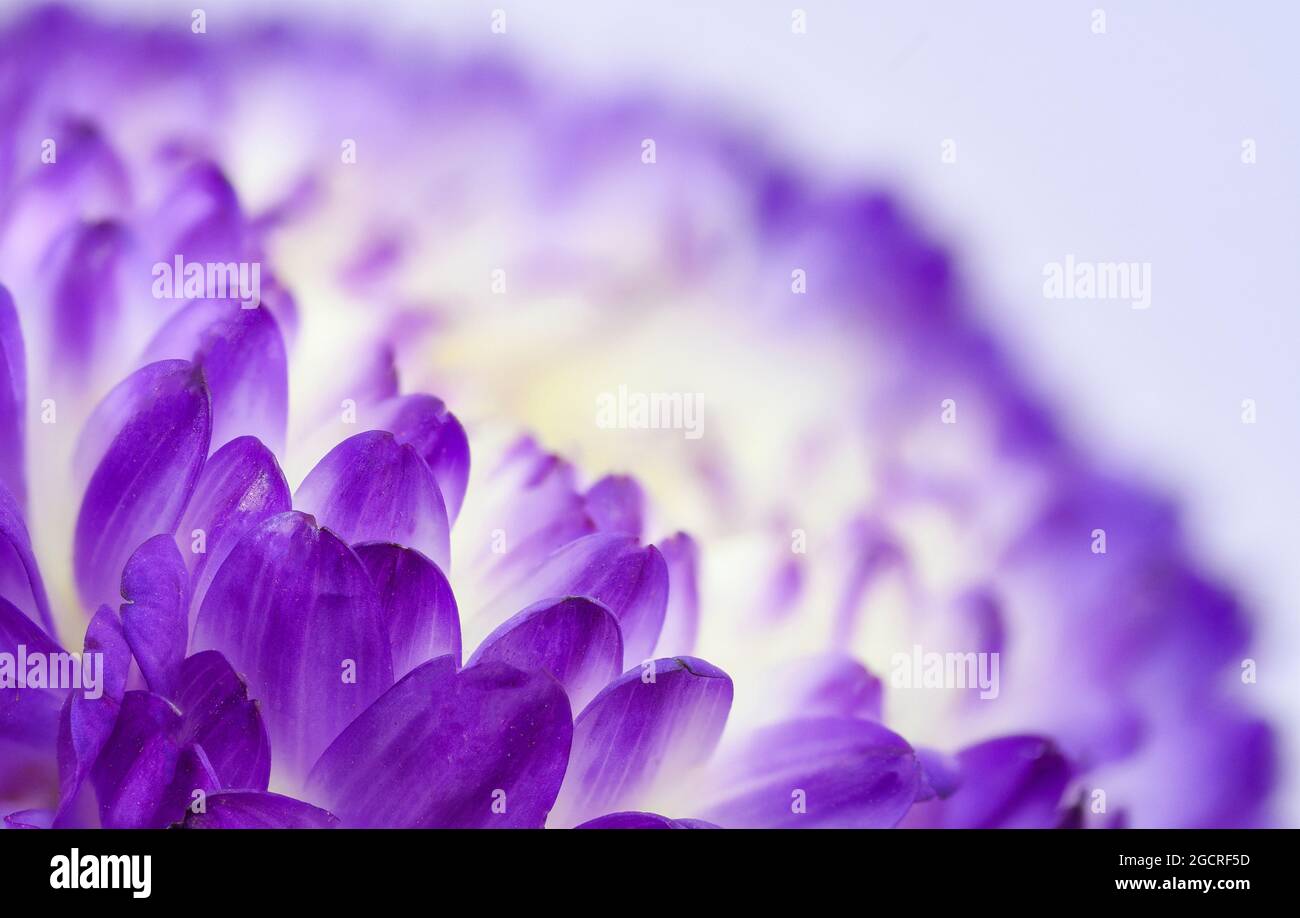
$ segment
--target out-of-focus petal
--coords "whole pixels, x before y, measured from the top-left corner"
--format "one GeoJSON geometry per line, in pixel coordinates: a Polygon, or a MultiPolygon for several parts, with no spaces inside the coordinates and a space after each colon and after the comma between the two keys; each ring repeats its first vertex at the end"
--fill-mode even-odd
{"type": "Polygon", "coordinates": [[[184,829],[263,829],[288,828],[294,829],[333,828],[339,821],[329,812],[290,797],[259,791],[233,790],[207,796],[204,812],[187,811],[184,822],[184,829]]]}
{"type": "Polygon", "coordinates": [[[165,824],[164,804],[178,763],[180,748],[176,740],[181,720],[179,713],[166,699],[148,692],[130,691],[123,698],[118,717],[91,770],[91,779],[98,800],[101,823],[106,828],[151,828],[165,824]]]}
{"type": "Polygon", "coordinates": [[[459,665],[461,658],[461,640],[458,608],[451,587],[442,571],[432,561],[416,550],[385,542],[361,543],[353,547],[376,586],[383,618],[388,632],[393,661],[394,678],[399,679],[420,664],[435,657],[451,654],[459,665]]]}
{"type": "Polygon", "coordinates": [[[200,744],[222,788],[264,790],[268,787],[271,765],[271,750],[269,736],[257,703],[249,699],[246,685],[218,651],[203,651],[186,659],[182,667],[176,701],[183,714],[181,740],[186,743],[200,744]]]}
{"type": "Polygon", "coordinates": [[[621,633],[617,621],[606,606],[581,596],[541,601],[522,611],[501,625],[479,645],[468,665],[493,661],[507,664],[526,671],[543,670],[550,673],[566,689],[572,709],[581,711],[592,698],[621,672],[623,653],[621,633]]]}
{"type": "Polygon", "coordinates": [[[235,669],[247,677],[251,694],[261,703],[278,765],[302,775],[340,731],[393,684],[389,644],[374,586],[356,554],[334,534],[303,513],[291,511],[270,518],[248,533],[228,555],[204,598],[192,643],[194,650],[219,649],[235,669]]]}
{"type": "Polygon", "coordinates": [[[52,827],[54,816],[52,811],[45,809],[30,809],[11,813],[4,818],[5,828],[25,830],[38,829],[48,829],[52,827]]]}
{"type": "MultiPolygon", "coordinates": [[[[60,706],[63,702],[63,692],[58,690],[2,687],[0,691],[0,794],[9,799],[22,790],[23,779],[46,769],[58,730],[60,706]]],[[[0,596],[0,653],[10,654],[15,660],[20,646],[24,646],[29,654],[50,654],[60,652],[61,648],[34,622],[11,603],[0,596]]]]}
{"type": "Polygon", "coordinates": [[[444,499],[449,520],[455,522],[463,503],[470,471],[470,455],[468,439],[461,423],[446,407],[442,400],[428,394],[414,394],[387,399],[376,407],[372,419],[367,419],[367,426],[391,432],[398,442],[412,445],[430,467],[444,499]]]}
{"type": "Polygon", "coordinates": [[[702,820],[691,819],[681,820],[672,819],[653,813],[632,811],[609,814],[595,818],[575,827],[579,829],[649,829],[653,830],[666,829],[684,829],[719,828],[702,820]]]}
{"type": "Polygon", "coordinates": [[[311,774],[310,785],[318,799],[350,826],[389,827],[542,827],[564,777],[572,736],[570,706],[561,686],[545,673],[526,673],[500,663],[488,663],[458,671],[449,655],[424,664],[405,677],[353,723],[327,750],[311,774]]]}
{"type": "Polygon", "coordinates": [[[955,758],[933,749],[917,748],[916,755],[920,771],[920,779],[916,801],[921,802],[934,798],[945,799],[953,794],[961,784],[960,764],[955,758]]]}
{"type": "Polygon", "coordinates": [[[242,435],[254,435],[278,454],[283,454],[288,416],[288,372],[285,345],[276,320],[267,308],[244,308],[234,290],[229,299],[206,299],[188,303],[167,322],[147,348],[144,362],[153,362],[170,358],[188,360],[202,368],[212,399],[212,449],[216,449],[242,435]]]}
{"type": "Polygon", "coordinates": [[[555,552],[518,586],[493,603],[480,618],[498,616],[502,606],[508,603],[517,608],[546,597],[581,596],[597,600],[609,608],[619,622],[624,644],[623,667],[629,667],[647,659],[652,652],[662,629],[668,597],[668,572],[662,556],[654,546],[641,547],[633,537],[597,533],[577,540],[555,552]]]}
{"type": "Polygon", "coordinates": [[[295,508],[313,514],[321,523],[351,543],[375,541],[394,542],[421,551],[444,571],[449,569],[450,553],[447,511],[434,476],[413,446],[399,444],[393,435],[385,431],[368,431],[346,439],[325,456],[307,476],[294,494],[295,508]]]}
{"type": "Polygon", "coordinates": [[[121,594],[127,601],[120,608],[122,626],[125,637],[151,691],[166,698],[174,698],[188,640],[189,578],[184,561],[171,535],[163,533],[144,542],[129,559],[123,571],[121,594]]]}
{"type": "Polygon", "coordinates": [[[1042,737],[1025,735],[998,738],[965,748],[956,754],[957,775],[960,785],[947,799],[929,801],[918,806],[908,818],[906,825],[918,827],[983,828],[1052,828],[1059,823],[1065,809],[1062,799],[1073,770],[1069,762],[1051,741],[1042,737]]]}
{"type": "Polygon", "coordinates": [[[211,455],[205,464],[176,534],[176,541],[189,566],[192,586],[191,626],[211,582],[228,554],[247,532],[270,517],[292,509],[291,492],[274,455],[255,437],[240,437],[231,441],[211,455]]]}
{"type": "Polygon", "coordinates": [[[699,628],[699,592],[698,581],[699,551],[695,540],[686,532],[679,532],[657,544],[667,566],[669,589],[663,628],[654,652],[659,656],[690,654],[694,648],[699,628]]]}
{"type": "Polygon", "coordinates": [[[606,475],[589,488],[584,496],[586,509],[599,531],[617,534],[629,535],[639,540],[643,533],[645,502],[644,493],[636,480],[629,475],[606,475]]]}
{"type": "Polygon", "coordinates": [[[48,340],[50,370],[79,384],[87,380],[98,363],[108,356],[120,333],[121,290],[119,276],[128,253],[129,237],[124,225],[111,219],[78,224],[58,243],[43,272],[54,280],[51,292],[51,325],[48,340]]]}
{"type": "Polygon", "coordinates": [[[22,330],[12,297],[4,286],[0,284],[0,482],[9,492],[20,509],[26,506],[25,450],[26,446],[26,360],[22,330]]]}
{"type": "Polygon", "coordinates": [[[631,670],[605,688],[576,718],[569,770],[551,822],[556,825],[573,825],[620,808],[665,782],[679,779],[682,772],[702,763],[711,755],[723,730],[733,699],[732,681],[722,670],[700,659],[685,657],[659,660],[631,670]]]}
{"type": "Polygon", "coordinates": [[[886,828],[897,824],[912,804],[918,788],[919,772],[913,750],[902,738],[875,722],[844,718],[823,718],[787,722],[758,730],[727,753],[710,769],[711,778],[700,794],[714,797],[715,802],[702,808],[702,816],[727,828],[886,828]]]}
{"type": "Polygon", "coordinates": [[[4,486],[0,484],[0,597],[6,598],[29,618],[41,625],[49,636],[55,632],[43,581],[32,550],[29,536],[20,507],[4,486]]]}
{"type": "Polygon", "coordinates": [[[92,475],[77,519],[74,554],[77,585],[85,603],[115,602],[123,566],[137,546],[153,534],[174,532],[193,490],[208,451],[211,423],[208,393],[201,371],[186,361],[166,361],[163,370],[156,363],[137,372],[126,383],[136,389],[136,410],[124,419],[92,475]]]}

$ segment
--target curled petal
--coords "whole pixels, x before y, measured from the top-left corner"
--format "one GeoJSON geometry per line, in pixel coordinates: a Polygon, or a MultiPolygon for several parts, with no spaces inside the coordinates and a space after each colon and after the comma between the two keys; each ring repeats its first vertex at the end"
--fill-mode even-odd
{"type": "Polygon", "coordinates": [[[87,604],[115,601],[123,566],[135,548],[153,534],[174,532],[195,485],[208,450],[211,427],[208,392],[201,371],[186,361],[169,361],[144,367],[126,381],[135,408],[122,421],[91,477],[76,524],[74,559],[78,589],[87,604]]]}
{"type": "Polygon", "coordinates": [[[542,670],[551,674],[566,689],[573,710],[580,710],[606,685],[620,673],[623,654],[621,633],[617,621],[606,607],[596,601],[579,597],[569,597],[558,600],[544,600],[522,611],[499,627],[482,642],[469,662],[469,666],[490,661],[504,663],[525,671],[542,670]]]}
{"type": "Polygon", "coordinates": [[[243,308],[236,289],[230,290],[230,299],[206,299],[188,303],[167,322],[146,350],[146,363],[171,358],[186,359],[202,367],[212,398],[212,449],[219,448],[242,434],[253,434],[277,453],[283,453],[288,415],[288,373],[285,346],[278,324],[268,308],[243,308]]]}
{"type": "Polygon", "coordinates": [[[204,812],[187,811],[184,822],[184,829],[262,829],[289,828],[293,829],[334,828],[339,822],[332,814],[302,801],[277,794],[257,791],[233,790],[210,795],[206,799],[204,812]]]}
{"type": "Polygon", "coordinates": [[[179,761],[180,748],[176,740],[181,721],[179,711],[166,699],[148,692],[134,691],[126,693],[112,731],[99,754],[91,771],[91,779],[98,800],[101,823],[106,828],[149,828],[166,825],[165,801],[179,761]]]}
{"type": "Polygon", "coordinates": [[[149,539],[129,558],[123,571],[121,593],[127,601],[120,608],[123,631],[151,691],[166,698],[174,698],[188,639],[189,579],[184,560],[170,534],[162,534],[149,539]]]}
{"type": "Polygon", "coordinates": [[[394,542],[421,551],[443,570],[449,570],[449,529],[447,512],[437,484],[427,464],[412,446],[399,444],[391,433],[371,430],[343,441],[320,461],[298,488],[294,496],[295,508],[313,514],[324,525],[351,543],[374,541],[394,542]]]}
{"type": "Polygon", "coordinates": [[[221,788],[264,790],[268,787],[271,765],[271,750],[269,736],[257,703],[249,699],[246,685],[219,651],[203,651],[185,659],[180,675],[177,703],[183,713],[182,741],[201,746],[221,788]]]}
{"type": "Polygon", "coordinates": [[[268,519],[247,534],[228,555],[205,596],[193,640],[194,650],[219,649],[233,667],[247,677],[251,693],[261,702],[277,762],[302,775],[337,734],[392,684],[391,654],[375,590],[357,555],[331,531],[318,527],[309,515],[291,511],[268,519]]]}
{"type": "Polygon", "coordinates": [[[732,681],[724,672],[703,660],[685,657],[655,660],[625,674],[605,688],[578,716],[574,725],[574,741],[569,770],[553,818],[557,825],[572,825],[610,811],[681,777],[682,773],[709,758],[723,730],[733,699],[732,681]]]}
{"type": "Polygon", "coordinates": [[[704,817],[728,828],[884,828],[895,826],[912,804],[918,790],[919,771],[913,750],[903,739],[875,722],[844,718],[822,718],[788,722],[756,731],[715,765],[704,795],[715,797],[716,802],[704,808],[704,817]]]}
{"type": "Polygon", "coordinates": [[[461,638],[457,605],[450,584],[436,565],[418,551],[391,543],[373,542],[353,546],[377,588],[383,619],[387,627],[392,655],[395,679],[399,679],[420,664],[435,657],[451,654],[459,664],[461,657],[461,638]]]}
{"type": "Polygon", "coordinates": [[[653,546],[641,547],[632,537],[597,533],[577,540],[555,552],[519,586],[510,591],[508,600],[498,600],[485,615],[494,616],[506,601],[518,607],[542,598],[560,596],[581,596],[597,600],[609,608],[619,622],[624,644],[624,668],[648,659],[656,643],[663,625],[668,596],[668,573],[662,554],[653,546]]]}
{"type": "Polygon", "coordinates": [[[272,516],[292,509],[291,492],[274,455],[255,437],[240,437],[230,441],[210,456],[204,466],[176,534],[177,543],[189,566],[192,586],[191,626],[208,588],[225,558],[246,532],[272,516]]]}
{"type": "Polygon", "coordinates": [[[428,394],[414,394],[387,399],[376,407],[371,426],[391,432],[398,442],[412,445],[430,467],[446,503],[449,520],[454,522],[459,514],[467,488],[470,469],[470,456],[468,439],[461,423],[446,407],[442,400],[428,394]]]}
{"type": "Polygon", "coordinates": [[[321,758],[309,779],[314,795],[351,827],[542,827],[560,789],[573,735],[568,700],[558,683],[545,673],[526,673],[504,664],[486,663],[458,672],[450,656],[429,661],[407,675],[342,733],[321,758]]]}

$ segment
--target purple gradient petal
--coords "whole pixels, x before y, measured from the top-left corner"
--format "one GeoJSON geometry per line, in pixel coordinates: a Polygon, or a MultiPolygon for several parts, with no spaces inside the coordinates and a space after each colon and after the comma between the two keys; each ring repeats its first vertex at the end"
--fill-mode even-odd
{"type": "Polygon", "coordinates": [[[243,434],[254,435],[278,454],[284,453],[288,413],[288,375],[286,349],[278,324],[268,308],[243,308],[239,299],[209,299],[188,303],[167,322],[147,348],[144,362],[153,362],[171,358],[189,360],[202,368],[212,397],[212,428],[211,449],[215,450],[243,434]]]}
{"type": "Polygon", "coordinates": [[[551,822],[556,825],[573,825],[619,808],[667,781],[679,780],[683,772],[701,764],[712,754],[724,727],[733,699],[733,683],[725,672],[700,659],[685,657],[659,660],[627,672],[604,689],[576,718],[570,766],[551,822]]]}
{"type": "Polygon", "coordinates": [[[960,785],[947,799],[929,801],[918,806],[906,821],[909,827],[989,828],[1052,828],[1060,823],[1066,809],[1063,796],[1073,773],[1071,765],[1051,741],[1042,737],[1025,735],[999,738],[965,748],[956,754],[957,774],[960,785]]]}
{"type": "Polygon", "coordinates": [[[191,629],[209,585],[228,554],[246,533],[270,517],[292,509],[291,492],[274,455],[255,437],[239,437],[226,444],[209,457],[196,484],[192,498],[176,531],[176,541],[189,566],[193,593],[190,614],[191,629]]]}
{"type": "Polygon", "coordinates": [[[581,596],[597,600],[609,608],[618,621],[623,635],[625,668],[646,660],[652,652],[662,630],[668,598],[668,571],[662,555],[654,546],[641,547],[633,537],[598,533],[577,540],[553,553],[519,586],[510,590],[507,597],[493,603],[486,615],[495,615],[507,601],[516,607],[542,598],[561,596],[581,596]]]}
{"type": "Polygon", "coordinates": [[[186,659],[181,670],[177,703],[183,713],[181,741],[200,745],[222,788],[265,790],[269,782],[271,763],[270,739],[258,705],[248,697],[247,686],[218,651],[204,651],[186,659]]]}
{"type": "Polygon", "coordinates": [[[166,824],[165,801],[179,761],[180,748],[175,738],[180,728],[181,718],[175,707],[166,699],[148,692],[132,691],[126,693],[112,731],[99,754],[90,774],[99,804],[101,824],[106,828],[151,828],[166,824]]]}
{"type": "Polygon", "coordinates": [[[501,625],[481,643],[467,665],[472,666],[488,662],[503,663],[525,671],[545,670],[565,688],[573,710],[582,710],[590,700],[621,672],[623,655],[622,638],[618,623],[608,608],[596,601],[580,597],[542,600],[522,611],[501,625]]]}
{"type": "Polygon", "coordinates": [[[599,531],[632,536],[639,540],[643,534],[645,503],[645,496],[638,482],[629,475],[606,475],[589,488],[584,496],[586,510],[599,531]]]}
{"type": "Polygon", "coordinates": [[[59,720],[57,747],[60,793],[55,825],[63,826],[86,821],[85,808],[80,799],[81,789],[114,729],[126,691],[132,657],[128,642],[117,614],[110,607],[102,606],[91,619],[84,641],[83,658],[91,654],[102,654],[102,692],[99,698],[90,698],[85,691],[71,692],[65,701],[59,720]]]}
{"type": "Polygon", "coordinates": [[[652,813],[630,811],[608,814],[588,821],[574,828],[581,829],[607,829],[624,830],[647,829],[655,830],[664,829],[686,829],[719,828],[713,824],[694,819],[680,820],[671,819],[652,813]]]}
{"type": "MultiPolygon", "coordinates": [[[[11,688],[0,688],[0,797],[11,800],[25,789],[25,781],[49,768],[49,752],[57,736],[60,706],[64,703],[62,691],[53,689],[11,688]]],[[[21,645],[30,653],[56,654],[61,649],[39,626],[11,603],[0,596],[0,652],[17,657],[21,645]]]]}
{"type": "Polygon", "coordinates": [[[122,577],[121,595],[128,601],[120,606],[122,629],[151,692],[174,700],[188,641],[189,577],[184,561],[171,535],[163,534],[146,540],[127,561],[122,577]]]}
{"type": "Polygon", "coordinates": [[[317,797],[349,826],[372,827],[538,828],[544,824],[563,779],[572,737],[570,706],[561,686],[545,673],[527,673],[499,663],[487,663],[457,672],[454,660],[449,656],[427,662],[406,676],[342,733],[316,764],[309,782],[317,797]]]}
{"type": "Polygon", "coordinates": [[[698,583],[699,551],[695,540],[686,532],[679,532],[657,544],[668,570],[669,590],[663,628],[654,651],[659,657],[692,653],[696,642],[699,625],[699,592],[698,583]]]}
{"type": "Polygon", "coordinates": [[[446,507],[433,474],[413,446],[400,444],[390,432],[371,431],[352,436],[331,450],[306,477],[293,496],[296,509],[313,514],[321,523],[351,543],[375,541],[393,542],[421,551],[444,571],[450,570],[449,526],[446,507]]]}
{"type": "Polygon", "coordinates": [[[184,823],[185,829],[321,829],[334,828],[339,822],[332,814],[302,801],[277,794],[255,791],[227,791],[207,796],[205,813],[186,812],[184,823]]]}
{"type": "Polygon", "coordinates": [[[712,780],[705,794],[716,801],[703,809],[703,816],[727,828],[887,828],[896,825],[912,804],[919,785],[919,771],[913,750],[902,738],[875,722],[846,718],[822,718],[787,722],[758,730],[711,767],[712,780]]]}
{"type": "Polygon", "coordinates": [[[11,494],[18,508],[26,507],[26,359],[22,330],[12,297],[4,286],[0,284],[0,484],[11,494]]]}
{"type": "Polygon", "coordinates": [[[196,805],[196,799],[206,805],[206,797],[221,790],[221,784],[202,746],[192,743],[181,748],[173,776],[167,788],[158,813],[158,823],[171,826],[183,821],[190,808],[196,805]]]}
{"type": "Polygon", "coordinates": [[[414,394],[387,399],[376,407],[369,425],[392,433],[399,443],[412,445],[430,467],[445,501],[449,520],[454,523],[463,503],[470,471],[470,453],[468,440],[462,424],[446,407],[442,400],[428,394],[414,394]]]}
{"type": "Polygon", "coordinates": [[[54,372],[80,383],[86,380],[100,358],[106,355],[116,329],[121,308],[118,276],[128,252],[129,236],[125,226],[115,221],[101,220],[77,225],[57,246],[51,264],[47,264],[45,274],[56,279],[51,293],[52,315],[50,366],[54,372]]]}
{"type": "Polygon", "coordinates": [[[19,830],[46,829],[52,828],[54,816],[52,811],[45,809],[28,809],[8,814],[4,820],[5,828],[19,830]]]}
{"type": "Polygon", "coordinates": [[[387,628],[393,660],[394,678],[398,680],[420,664],[436,657],[451,654],[459,665],[461,658],[461,640],[458,608],[450,585],[440,569],[420,552],[391,543],[371,542],[354,546],[354,550],[365,566],[378,592],[382,616],[387,628]]]}
{"type": "Polygon", "coordinates": [[[4,486],[0,484],[0,596],[8,599],[29,618],[41,625],[48,635],[55,635],[55,630],[44,585],[32,548],[21,510],[13,497],[4,486]]]}
{"type": "Polygon", "coordinates": [[[217,649],[224,653],[237,671],[246,674],[251,693],[260,701],[278,763],[302,775],[340,731],[393,684],[391,654],[375,588],[356,554],[328,529],[318,528],[312,516],[292,511],[268,519],[247,534],[228,555],[203,600],[193,640],[194,650],[217,649]]]}
{"type": "Polygon", "coordinates": [[[123,566],[134,550],[151,535],[174,532],[193,490],[208,451],[211,428],[208,393],[201,371],[186,361],[169,361],[143,368],[127,380],[136,409],[124,419],[90,479],[76,525],[74,561],[78,589],[87,605],[116,601],[123,566]]]}
{"type": "Polygon", "coordinates": [[[919,748],[915,751],[920,770],[920,780],[916,800],[920,803],[933,798],[944,799],[950,797],[961,785],[961,771],[959,762],[954,758],[936,750],[919,748]]]}

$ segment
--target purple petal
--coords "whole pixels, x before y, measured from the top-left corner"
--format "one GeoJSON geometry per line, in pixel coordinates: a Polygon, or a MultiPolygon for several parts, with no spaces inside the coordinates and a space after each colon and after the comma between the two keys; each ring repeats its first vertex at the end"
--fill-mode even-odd
{"type": "Polygon", "coordinates": [[[482,642],[470,660],[468,666],[489,662],[503,663],[525,671],[543,670],[549,673],[566,689],[572,709],[581,710],[598,692],[621,672],[623,653],[621,633],[616,618],[603,604],[586,598],[569,597],[542,601],[522,611],[500,626],[482,642]]]}
{"type": "Polygon", "coordinates": [[[579,829],[617,829],[621,830],[638,829],[669,829],[718,828],[714,825],[701,820],[674,820],[653,813],[637,812],[622,812],[608,814],[588,821],[575,827],[579,829]]]}
{"type": "Polygon", "coordinates": [[[248,245],[246,224],[234,187],[218,166],[209,161],[198,161],[190,164],[180,173],[151,223],[164,238],[165,256],[169,262],[175,254],[182,256],[184,261],[193,263],[238,261],[247,254],[248,245]]]}
{"type": "Polygon", "coordinates": [[[682,773],[709,758],[723,730],[733,699],[732,681],[724,672],[705,661],[690,657],[657,660],[628,672],[605,688],[576,718],[569,770],[552,820],[557,825],[572,825],[618,808],[666,783],[680,779],[682,773]]]}
{"type": "Polygon", "coordinates": [[[965,748],[956,754],[957,774],[960,785],[946,800],[931,800],[909,815],[908,825],[963,828],[1051,828],[1059,823],[1065,808],[1062,799],[1072,775],[1071,765],[1051,741],[1037,736],[1013,736],[999,738],[965,748]]]}
{"type": "Polygon", "coordinates": [[[269,782],[271,759],[270,740],[257,703],[249,699],[246,686],[221,653],[214,651],[204,651],[185,659],[181,672],[177,703],[183,713],[182,741],[202,745],[206,757],[223,788],[265,790],[269,782]]]}
{"type": "Polygon", "coordinates": [[[695,540],[687,533],[679,532],[657,544],[667,566],[669,589],[663,628],[655,649],[656,655],[665,656],[692,653],[697,638],[699,623],[699,605],[698,582],[699,552],[695,540]]]}
{"type": "Polygon", "coordinates": [[[788,722],[759,730],[713,766],[713,781],[705,794],[719,801],[704,809],[704,817],[728,828],[887,828],[897,824],[911,805],[918,789],[919,772],[913,750],[902,738],[875,722],[841,718],[824,718],[788,722]]]}
{"type": "Polygon", "coordinates": [[[339,822],[332,814],[304,802],[281,795],[257,791],[237,790],[207,796],[204,813],[187,812],[184,823],[185,829],[266,829],[287,828],[294,829],[333,828],[339,822]]]}
{"type": "Polygon", "coordinates": [[[341,734],[323,755],[309,781],[323,803],[351,827],[542,827],[563,779],[572,736],[570,708],[562,688],[545,673],[527,673],[499,663],[488,663],[458,672],[449,655],[424,664],[406,676],[341,734]]]}
{"type": "Polygon", "coordinates": [[[200,609],[193,642],[194,650],[219,649],[237,671],[246,674],[252,695],[260,700],[278,763],[303,774],[340,731],[393,684],[391,655],[375,589],[357,555],[328,529],[318,528],[311,516],[291,511],[268,519],[246,535],[229,554],[211,585],[200,609]]]}
{"type": "Polygon", "coordinates": [[[641,547],[632,537],[597,533],[577,540],[555,552],[519,586],[509,591],[508,598],[494,603],[487,615],[494,615],[506,601],[516,608],[542,598],[561,596],[581,596],[597,600],[609,608],[619,622],[624,642],[623,667],[629,667],[648,658],[657,642],[663,624],[668,596],[668,572],[662,556],[654,546],[641,547]]]}
{"type": "MultiPolygon", "coordinates": [[[[0,796],[8,799],[25,789],[24,784],[47,767],[49,752],[57,736],[60,706],[64,703],[62,691],[50,689],[22,689],[3,687],[0,691],[0,796]]],[[[29,653],[50,654],[60,652],[61,648],[34,622],[8,601],[0,597],[0,653],[10,654],[16,659],[21,645],[29,653]]]]}
{"type": "Polygon", "coordinates": [[[131,652],[118,615],[109,607],[103,605],[91,619],[83,644],[83,659],[97,653],[102,661],[102,692],[98,698],[91,698],[83,691],[70,693],[65,702],[59,720],[57,747],[60,793],[56,822],[60,826],[83,821],[80,791],[116,724],[130,672],[131,652]]]}
{"type": "Polygon", "coordinates": [[[941,752],[932,749],[919,748],[915,751],[920,770],[920,781],[916,801],[921,802],[934,798],[945,799],[953,794],[961,784],[960,764],[956,759],[941,752]]]}
{"type": "Polygon", "coordinates": [[[12,298],[4,286],[0,284],[0,482],[10,493],[19,508],[26,507],[25,449],[26,445],[26,362],[22,330],[12,298]]]}
{"type": "Polygon", "coordinates": [[[55,372],[79,382],[86,380],[100,358],[108,354],[121,309],[119,275],[128,252],[129,236],[125,227],[117,221],[104,220],[90,223],[79,223],[60,242],[53,255],[53,263],[46,266],[45,274],[55,279],[51,294],[53,323],[49,340],[51,346],[50,365],[55,372]]]}
{"type": "Polygon", "coordinates": [[[196,804],[196,798],[205,805],[207,796],[218,792],[221,788],[220,782],[202,746],[191,743],[181,749],[173,776],[167,788],[159,810],[158,823],[165,825],[172,825],[183,821],[190,808],[196,804]]]}
{"type": "Polygon", "coordinates": [[[412,446],[399,444],[391,433],[371,430],[343,441],[321,460],[300,485],[294,496],[295,508],[315,515],[321,525],[329,528],[351,543],[375,541],[393,542],[421,551],[443,570],[449,570],[449,527],[446,509],[437,484],[427,464],[412,446]]]}
{"type": "Polygon", "coordinates": [[[457,604],[447,579],[435,564],[419,552],[392,543],[372,542],[353,546],[377,588],[382,615],[388,631],[395,679],[399,679],[420,664],[435,657],[451,654],[459,664],[461,657],[461,637],[457,604]]]}
{"type": "Polygon", "coordinates": [[[83,600],[89,604],[116,601],[123,566],[137,546],[154,534],[174,532],[194,487],[207,454],[211,425],[208,394],[201,371],[185,361],[169,361],[144,368],[128,379],[137,409],[125,418],[92,475],[77,519],[74,555],[77,584],[83,600]]]}
{"type": "Polygon", "coordinates": [[[38,829],[48,829],[52,827],[54,816],[53,812],[45,809],[27,809],[7,815],[4,820],[5,827],[9,829],[25,830],[38,829]]]}
{"type": "Polygon", "coordinates": [[[181,718],[174,706],[164,698],[148,692],[132,691],[124,696],[116,722],[91,771],[91,780],[98,798],[101,823],[106,828],[141,828],[158,827],[165,824],[164,803],[178,763],[180,750],[175,738],[180,728],[181,718]]]}
{"type": "Polygon", "coordinates": [[[770,686],[764,691],[765,723],[794,719],[840,717],[882,720],[883,683],[852,656],[835,652],[828,652],[798,660],[772,675],[770,686]]]}
{"type": "Polygon", "coordinates": [[[412,445],[430,467],[445,501],[449,520],[454,522],[459,514],[467,488],[470,469],[470,456],[468,440],[462,425],[439,398],[425,394],[412,394],[388,399],[376,407],[372,420],[367,420],[368,426],[391,432],[399,443],[412,445]]]}
{"type": "Polygon", "coordinates": [[[192,587],[191,626],[211,582],[228,554],[247,532],[270,517],[292,509],[291,492],[274,455],[255,437],[240,437],[231,441],[211,455],[205,464],[176,534],[177,543],[189,564],[192,587]]]}
{"type": "Polygon", "coordinates": [[[278,324],[268,308],[243,308],[239,299],[207,299],[187,304],[169,320],[146,349],[145,363],[174,358],[191,361],[202,368],[212,397],[212,449],[219,448],[240,435],[252,434],[278,454],[284,451],[288,412],[288,376],[286,350],[278,324]]]}
{"type": "Polygon", "coordinates": [[[629,535],[639,540],[643,531],[645,498],[640,485],[630,476],[608,475],[596,482],[585,494],[585,506],[588,513],[599,531],[617,534],[629,535]]]}
{"type": "Polygon", "coordinates": [[[41,625],[48,635],[56,634],[42,578],[32,550],[29,536],[20,507],[4,486],[0,484],[0,595],[8,599],[29,618],[41,625]]]}
{"type": "Polygon", "coordinates": [[[123,571],[121,593],[126,602],[120,608],[122,625],[125,637],[151,691],[166,698],[174,698],[188,640],[189,578],[184,561],[171,535],[164,534],[148,539],[128,560],[123,571]]]}

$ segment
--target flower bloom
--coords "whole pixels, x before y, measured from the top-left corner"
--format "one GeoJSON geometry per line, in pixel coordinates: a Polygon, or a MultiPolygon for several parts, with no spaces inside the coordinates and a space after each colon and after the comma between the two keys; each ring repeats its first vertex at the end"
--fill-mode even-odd
{"type": "Polygon", "coordinates": [[[57,655],[66,645],[102,661],[102,691],[0,687],[0,812],[9,826],[651,827],[1249,825],[1268,820],[1273,736],[1225,681],[1245,656],[1250,629],[1233,596],[1196,566],[1170,504],[1103,467],[1072,442],[971,315],[952,266],[884,193],[823,187],[744,134],[650,102],[579,102],[490,62],[412,61],[349,36],[297,26],[225,32],[125,29],[43,9],[0,31],[0,654],[57,655]],[[598,465],[641,462],[641,474],[595,477],[504,425],[536,426],[598,465]]]}

